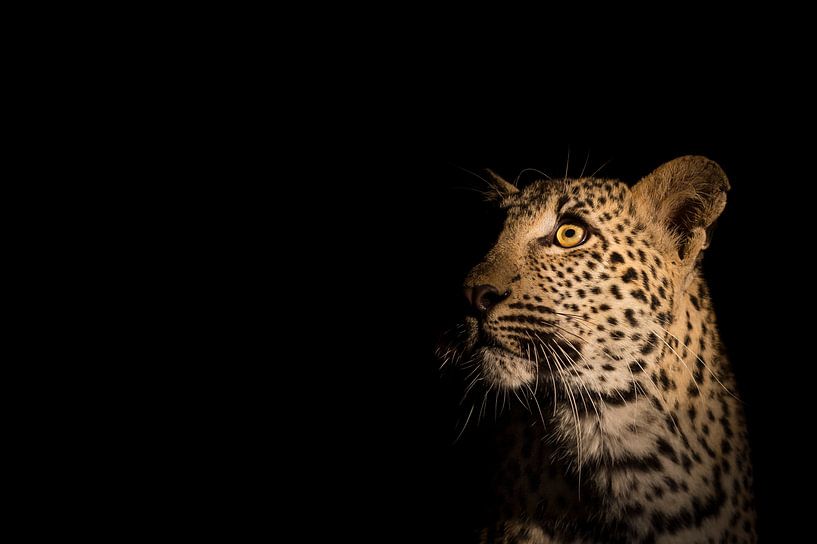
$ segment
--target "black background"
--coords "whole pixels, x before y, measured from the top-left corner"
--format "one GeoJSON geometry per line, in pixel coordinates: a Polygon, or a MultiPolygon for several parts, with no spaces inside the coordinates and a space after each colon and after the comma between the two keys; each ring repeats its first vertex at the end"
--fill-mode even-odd
{"type": "MultiPolygon", "coordinates": [[[[356,321],[350,327],[359,356],[354,391],[341,402],[355,408],[342,432],[343,439],[357,446],[348,452],[355,462],[341,489],[367,484],[364,501],[354,504],[376,524],[395,529],[410,542],[468,542],[470,525],[478,522],[485,457],[484,441],[491,425],[471,426],[454,445],[462,421],[460,376],[440,371],[432,353],[439,334],[462,317],[461,279],[492,245],[502,225],[499,216],[474,189],[484,188],[483,182],[467,171],[488,167],[513,180],[523,168],[538,168],[553,177],[593,172],[604,165],[598,175],[634,182],[664,162],[686,154],[702,154],[720,163],[732,183],[726,208],[704,260],[704,270],[711,289],[723,339],[732,362],[746,408],[753,451],[760,532],[768,540],[796,530],[799,504],[790,490],[801,479],[810,457],[802,444],[802,429],[809,429],[811,361],[807,351],[809,318],[795,313],[810,300],[811,274],[801,255],[812,248],[807,197],[798,192],[811,185],[807,144],[782,137],[782,127],[723,123],[686,130],[548,130],[544,123],[439,123],[429,127],[420,142],[402,137],[399,144],[360,162],[365,170],[356,181],[360,211],[347,218],[355,234],[353,255],[365,257],[365,267],[350,271],[355,287],[344,295],[367,312],[365,333],[356,321]]],[[[519,178],[522,185],[538,177],[528,172],[519,178]]]]}

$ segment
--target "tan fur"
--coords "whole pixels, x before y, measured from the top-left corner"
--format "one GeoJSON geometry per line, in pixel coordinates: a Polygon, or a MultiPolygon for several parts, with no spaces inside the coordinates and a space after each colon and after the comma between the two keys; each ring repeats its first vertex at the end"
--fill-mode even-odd
{"type": "Polygon", "coordinates": [[[502,420],[503,463],[497,476],[497,524],[484,532],[485,541],[506,542],[691,542],[734,537],[739,542],[754,542],[754,515],[751,504],[751,472],[741,406],[734,396],[734,382],[717,333],[715,318],[698,262],[709,243],[707,232],[724,208],[729,184],[720,166],[703,157],[682,157],[659,167],[631,189],[619,181],[590,179],[541,181],[520,190],[496,175],[492,180],[509,217],[495,245],[467,277],[466,286],[492,285],[505,297],[483,315],[469,318],[459,348],[463,360],[479,369],[486,395],[513,393],[537,408],[531,412],[513,411],[502,420]],[[553,242],[553,233],[569,212],[593,232],[584,244],[566,250],[553,242]]]}
{"type": "MultiPolygon", "coordinates": [[[[641,180],[631,191],[640,217],[647,223],[658,222],[665,227],[659,237],[660,243],[667,252],[677,251],[684,238],[690,235],[700,236],[717,218],[726,206],[726,194],[730,187],[727,177],[718,164],[701,156],[685,156],[666,163],[641,180]],[[682,207],[691,207],[690,224],[694,227],[691,234],[679,233],[672,224],[672,219],[682,207]]],[[[690,251],[686,257],[694,262],[698,252],[690,251]]],[[[705,249],[708,244],[704,243],[697,250],[705,249]]]]}

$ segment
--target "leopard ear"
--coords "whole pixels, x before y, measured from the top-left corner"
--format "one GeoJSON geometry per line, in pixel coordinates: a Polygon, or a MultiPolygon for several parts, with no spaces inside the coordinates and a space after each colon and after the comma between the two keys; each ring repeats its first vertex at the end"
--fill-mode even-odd
{"type": "Polygon", "coordinates": [[[492,200],[501,200],[519,191],[517,187],[500,176],[490,169],[485,169],[485,171],[489,177],[489,182],[493,190],[491,197],[492,200]]]}
{"type": "Polygon", "coordinates": [[[681,261],[694,262],[701,251],[709,245],[714,224],[726,205],[726,195],[730,185],[725,173],[716,162],[701,156],[684,156],[665,163],[637,183],[632,190],[637,206],[642,208],[648,216],[664,225],[681,261]]]}

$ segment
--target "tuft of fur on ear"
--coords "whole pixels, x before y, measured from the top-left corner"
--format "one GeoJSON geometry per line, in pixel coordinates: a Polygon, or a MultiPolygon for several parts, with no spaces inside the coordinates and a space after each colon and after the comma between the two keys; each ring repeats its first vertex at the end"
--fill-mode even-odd
{"type": "Polygon", "coordinates": [[[730,187],[729,181],[720,166],[710,159],[700,156],[684,156],[665,163],[636,184],[632,191],[636,204],[650,219],[659,221],[665,228],[681,260],[694,262],[701,251],[709,245],[714,224],[726,205],[726,194],[730,187]]]}
{"type": "Polygon", "coordinates": [[[489,194],[488,199],[500,201],[509,196],[520,191],[517,187],[504,179],[493,171],[489,169],[485,169],[485,171],[489,177],[489,181],[492,190],[489,194]]]}

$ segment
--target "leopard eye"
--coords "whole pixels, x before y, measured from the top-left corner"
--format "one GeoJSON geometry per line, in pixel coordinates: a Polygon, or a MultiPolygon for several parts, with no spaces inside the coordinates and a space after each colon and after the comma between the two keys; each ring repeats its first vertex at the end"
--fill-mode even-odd
{"type": "Polygon", "coordinates": [[[557,229],[555,237],[556,244],[564,248],[571,248],[581,244],[587,239],[587,229],[574,223],[564,223],[557,229]]]}

